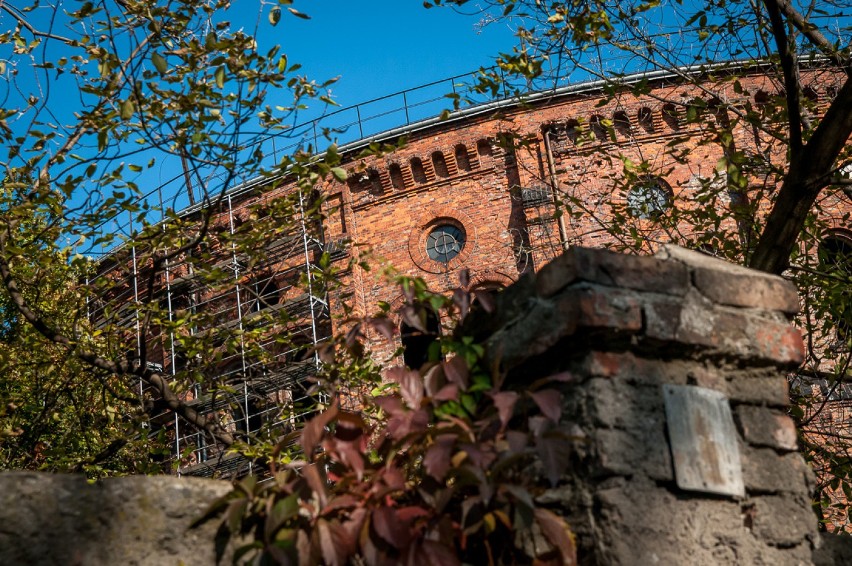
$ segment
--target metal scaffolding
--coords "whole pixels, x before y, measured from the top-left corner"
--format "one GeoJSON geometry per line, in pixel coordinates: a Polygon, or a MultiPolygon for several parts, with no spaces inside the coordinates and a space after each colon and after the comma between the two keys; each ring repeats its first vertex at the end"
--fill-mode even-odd
{"type": "MultiPolygon", "coordinates": [[[[169,376],[196,375],[175,385],[185,402],[202,414],[216,419],[225,428],[250,442],[258,432],[277,439],[300,427],[317,402],[310,395],[309,378],[318,372],[317,346],[331,338],[331,320],[325,288],[315,278],[315,268],[324,252],[332,262],[347,257],[345,243],[325,241],[322,223],[306,216],[311,204],[306,196],[298,192],[294,218],[284,220],[287,226],[273,240],[263,242],[261,251],[251,261],[232,244],[214,249],[207,243],[191,253],[165,263],[153,287],[147,278],[153,276],[138,259],[145,254],[145,243],[133,238],[98,263],[98,280],[114,282],[89,303],[89,316],[95,326],[125,333],[124,342],[142,349],[144,341],[147,366],[169,376]],[[189,316],[190,324],[162,329],[151,325],[143,329],[140,305],[155,302],[170,323],[189,316]],[[215,361],[193,359],[181,345],[195,337],[208,337],[217,353],[215,361]],[[229,283],[211,285],[197,267],[200,259],[190,254],[203,254],[206,272],[227,273],[229,283]],[[247,331],[256,338],[248,345],[244,340],[247,331]]],[[[256,471],[252,462],[239,455],[228,453],[203,433],[166,410],[150,412],[150,435],[165,437],[173,448],[164,466],[181,475],[216,477],[236,477],[256,471]]],[[[233,236],[250,207],[257,207],[265,197],[227,195],[214,219],[220,223],[219,228],[233,236]]],[[[145,399],[147,391],[140,381],[140,398],[145,399]]],[[[150,394],[145,402],[157,403],[150,394]]]]}

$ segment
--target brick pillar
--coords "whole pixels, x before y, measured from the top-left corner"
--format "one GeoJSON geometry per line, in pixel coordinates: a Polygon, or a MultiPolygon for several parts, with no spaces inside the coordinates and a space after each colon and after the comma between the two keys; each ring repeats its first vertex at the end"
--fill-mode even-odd
{"type": "Polygon", "coordinates": [[[574,378],[563,386],[563,429],[572,440],[565,442],[573,463],[558,485],[543,492],[538,499],[566,517],[579,537],[582,563],[607,565],[670,564],[811,564],[818,524],[811,507],[812,474],[797,450],[796,428],[785,412],[788,402],[785,372],[803,361],[803,338],[789,321],[799,308],[796,290],[784,280],[669,245],[655,257],[626,256],[599,249],[575,248],[499,295],[497,315],[476,314],[467,326],[487,343],[489,355],[507,370],[509,383],[518,388],[544,375],[568,371],[574,378]]]}

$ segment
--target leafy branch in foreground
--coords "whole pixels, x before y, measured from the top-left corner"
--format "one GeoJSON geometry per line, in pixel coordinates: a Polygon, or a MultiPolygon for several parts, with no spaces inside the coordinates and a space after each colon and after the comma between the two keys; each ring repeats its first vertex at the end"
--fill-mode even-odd
{"type": "MultiPolygon", "coordinates": [[[[538,380],[522,392],[505,388],[502,377],[482,365],[483,347],[458,332],[439,339],[426,364],[419,371],[400,366],[386,370],[387,383],[381,386],[377,369],[371,374],[373,394],[361,396],[359,411],[342,410],[336,378],[324,382],[333,400],[330,406],[307,423],[300,437],[303,460],[284,464],[271,460],[273,481],[259,483],[254,476],[237,483],[233,491],[214,503],[200,523],[221,515],[223,527],[235,537],[248,537],[252,541],[236,549],[234,562],[297,564],[399,563],[440,565],[517,563],[572,564],[576,562],[574,537],[563,518],[535,501],[548,485],[555,485],[569,462],[571,444],[583,441],[568,434],[560,423],[563,402],[555,383],[571,378],[564,374],[538,380]]],[[[402,279],[406,302],[397,314],[408,325],[426,334],[429,313],[438,313],[452,321],[461,320],[470,308],[472,296],[463,283],[450,299],[428,292],[420,279],[402,279]]],[[[355,322],[347,337],[338,341],[329,377],[348,367],[351,356],[362,357],[365,333],[390,335],[392,326],[387,314],[355,322]]],[[[489,307],[488,295],[477,295],[481,308],[489,307]]]]}

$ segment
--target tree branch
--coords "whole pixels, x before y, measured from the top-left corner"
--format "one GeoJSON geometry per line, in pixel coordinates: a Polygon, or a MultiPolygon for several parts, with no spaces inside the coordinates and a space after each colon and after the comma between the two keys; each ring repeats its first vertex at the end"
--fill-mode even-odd
{"type": "Polygon", "coordinates": [[[70,43],[72,40],[52,33],[42,32],[33,27],[23,16],[19,14],[17,8],[8,6],[3,0],[0,0],[0,10],[4,11],[17,21],[19,25],[28,30],[34,36],[57,40],[66,43],[70,43]]]}
{"type": "Polygon", "coordinates": [[[787,35],[783,18],[776,0],[763,0],[768,12],[781,63],[786,94],[787,110],[789,130],[789,142],[791,157],[791,161],[797,160],[802,148],[802,117],[801,113],[799,75],[794,48],[787,35]]]}
{"type": "Polygon", "coordinates": [[[157,391],[168,407],[191,424],[208,433],[218,441],[230,447],[235,441],[234,436],[215,421],[204,416],[181,400],[174,392],[161,374],[141,365],[134,367],[131,361],[118,362],[106,359],[89,350],[80,349],[78,345],[58,330],[50,326],[36,313],[30,308],[13,275],[7,257],[7,244],[10,234],[10,228],[7,224],[0,233],[0,277],[13,305],[36,331],[48,340],[66,348],[79,359],[95,368],[119,375],[135,375],[157,391]]]}
{"type": "Polygon", "coordinates": [[[749,265],[753,268],[780,275],[789,265],[789,259],[808,214],[820,191],[830,183],[834,162],[852,133],[852,78],[848,78],[797,159],[792,161],[749,265]]]}
{"type": "Polygon", "coordinates": [[[849,72],[850,60],[848,55],[845,56],[838,52],[834,45],[823,35],[815,25],[811,23],[800,13],[794,8],[789,0],[772,0],[790,23],[806,37],[826,56],[839,66],[849,72]]]}

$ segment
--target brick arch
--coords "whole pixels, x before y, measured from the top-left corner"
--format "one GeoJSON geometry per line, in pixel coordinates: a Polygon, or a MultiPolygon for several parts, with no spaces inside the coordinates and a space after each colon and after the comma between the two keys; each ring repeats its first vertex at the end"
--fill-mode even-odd
{"type": "Polygon", "coordinates": [[[505,287],[507,287],[516,282],[516,279],[504,273],[492,270],[484,270],[476,273],[471,277],[470,288],[473,289],[487,283],[497,283],[505,287]]]}

